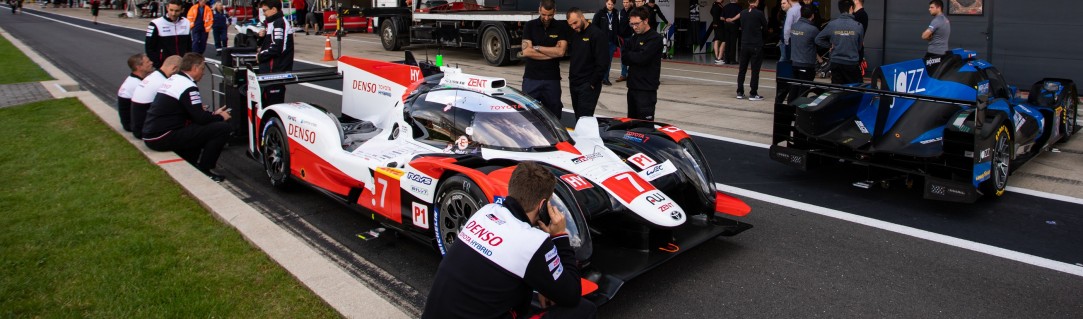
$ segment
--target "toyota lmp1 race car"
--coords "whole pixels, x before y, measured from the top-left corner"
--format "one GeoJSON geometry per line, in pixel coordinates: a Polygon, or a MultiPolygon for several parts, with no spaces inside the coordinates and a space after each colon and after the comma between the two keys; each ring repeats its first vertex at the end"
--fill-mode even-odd
{"type": "Polygon", "coordinates": [[[799,92],[791,102],[776,101],[773,134],[770,156],[774,160],[803,169],[830,162],[847,162],[902,172],[910,182],[909,176],[924,176],[924,198],[971,203],[981,196],[998,197],[1004,193],[1009,175],[1022,164],[1058,142],[1066,141],[1077,130],[1078,96],[1076,85],[1070,80],[1046,78],[1033,84],[1028,98],[1021,98],[1015,87],[1007,85],[1000,72],[989,62],[978,59],[975,52],[956,49],[946,56],[927,59],[918,59],[882,66],[874,71],[872,84],[843,86],[780,78],[780,85],[789,85],[799,92]]]}
{"type": "Polygon", "coordinates": [[[503,79],[465,74],[459,69],[416,62],[408,51],[406,61],[392,63],[342,56],[335,69],[258,75],[248,69],[248,152],[262,162],[271,183],[276,186],[298,183],[310,185],[337,199],[372,212],[371,217],[399,234],[428,243],[442,254],[454,242],[467,219],[482,206],[502,201],[507,192],[507,183],[518,162],[526,160],[541,162],[559,179],[550,203],[566,217],[572,244],[583,267],[584,296],[598,304],[610,300],[624,282],[697,245],[717,237],[736,235],[752,226],[720,215],[744,216],[751,210],[744,202],[715,190],[711,169],[690,137],[681,129],[661,123],[624,119],[580,118],[571,133],[541,106],[539,102],[512,88],[503,79]],[[261,105],[261,87],[327,79],[329,75],[340,75],[343,80],[341,116],[314,104],[296,103],[261,105]]]}

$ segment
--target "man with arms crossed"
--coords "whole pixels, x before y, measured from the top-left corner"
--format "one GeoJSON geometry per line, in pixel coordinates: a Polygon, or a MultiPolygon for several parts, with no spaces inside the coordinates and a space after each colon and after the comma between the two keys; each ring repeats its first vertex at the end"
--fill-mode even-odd
{"type": "Polygon", "coordinates": [[[539,4],[539,18],[527,22],[523,29],[522,51],[525,62],[525,68],[523,78],[522,91],[528,95],[540,101],[543,105],[555,118],[560,119],[563,107],[561,99],[561,80],[559,59],[565,55],[568,42],[566,38],[567,32],[566,23],[554,19],[556,13],[554,0],[542,0],[539,4]]]}

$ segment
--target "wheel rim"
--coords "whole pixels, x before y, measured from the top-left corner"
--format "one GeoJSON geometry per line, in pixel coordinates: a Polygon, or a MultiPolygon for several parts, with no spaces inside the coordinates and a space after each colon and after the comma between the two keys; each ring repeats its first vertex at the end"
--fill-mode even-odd
{"type": "Polygon", "coordinates": [[[479,208],[477,202],[473,200],[470,194],[461,190],[452,190],[446,195],[445,200],[441,202],[440,209],[440,227],[444,231],[441,239],[444,243],[444,247],[449,247],[455,242],[459,232],[462,227],[467,221],[479,208]]]}
{"type": "Polygon", "coordinates": [[[503,50],[502,44],[498,37],[491,35],[487,35],[486,56],[492,60],[496,60],[500,55],[503,50]]]}
{"type": "Polygon", "coordinates": [[[998,192],[1003,190],[1005,187],[1010,165],[1009,140],[1008,136],[1005,134],[998,137],[995,148],[995,153],[993,157],[994,183],[995,187],[998,192]]]}
{"type": "Polygon", "coordinates": [[[382,34],[382,38],[386,46],[390,46],[392,45],[394,40],[394,36],[393,31],[389,24],[385,24],[382,34]]]}
{"type": "Polygon", "coordinates": [[[265,145],[264,152],[265,159],[264,162],[268,175],[274,179],[283,175],[285,168],[285,161],[283,157],[284,151],[282,136],[277,129],[276,129],[268,133],[264,140],[265,145]]]}

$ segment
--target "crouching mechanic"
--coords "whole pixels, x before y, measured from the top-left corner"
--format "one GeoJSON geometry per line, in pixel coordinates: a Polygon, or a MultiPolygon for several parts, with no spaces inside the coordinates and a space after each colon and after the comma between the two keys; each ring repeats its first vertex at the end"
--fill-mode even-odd
{"type": "Polygon", "coordinates": [[[127,64],[131,72],[122,84],[117,95],[118,99],[117,104],[118,113],[122,127],[125,131],[132,132],[131,109],[132,101],[132,97],[136,89],[145,77],[149,74],[154,71],[153,64],[145,54],[139,53],[128,58],[127,64]]]}
{"type": "Polygon", "coordinates": [[[567,233],[564,216],[546,202],[553,193],[556,182],[554,175],[536,162],[524,161],[517,166],[510,178],[508,195],[502,204],[489,204],[478,210],[467,222],[439,266],[422,318],[594,318],[596,308],[593,303],[580,298],[581,287],[578,264],[567,233]],[[533,291],[538,291],[543,306],[556,302],[541,313],[531,313],[530,308],[533,291]],[[548,224],[540,221],[539,214],[547,214],[550,220],[548,224]]]}
{"type": "Polygon", "coordinates": [[[141,139],[146,117],[147,111],[157,94],[158,90],[167,79],[177,72],[181,60],[180,56],[173,55],[165,59],[161,68],[146,75],[132,93],[130,113],[131,131],[135,137],[141,139]]]}
{"type": "Polygon", "coordinates": [[[204,71],[204,57],[195,53],[186,53],[180,63],[180,72],[171,76],[160,88],[148,111],[145,125],[143,129],[143,140],[148,147],[157,151],[173,151],[213,180],[222,181],[224,177],[213,172],[222,150],[228,140],[232,128],[227,122],[230,118],[229,110],[224,106],[212,112],[204,110],[197,83],[202,78],[204,71]]]}

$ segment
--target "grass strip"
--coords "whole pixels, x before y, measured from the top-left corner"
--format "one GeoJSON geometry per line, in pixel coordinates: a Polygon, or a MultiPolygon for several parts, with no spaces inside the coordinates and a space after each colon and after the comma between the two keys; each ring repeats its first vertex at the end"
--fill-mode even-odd
{"type": "Polygon", "coordinates": [[[10,84],[28,82],[46,81],[52,79],[43,69],[31,60],[10,42],[4,37],[0,36],[0,71],[0,84],[10,84]]]}
{"type": "Polygon", "coordinates": [[[150,162],[73,98],[32,103],[0,110],[0,196],[0,317],[76,317],[121,318],[195,317],[304,318],[340,317],[333,309],[257,249],[244,240],[236,230],[217,221],[164,172],[150,162]]]}

